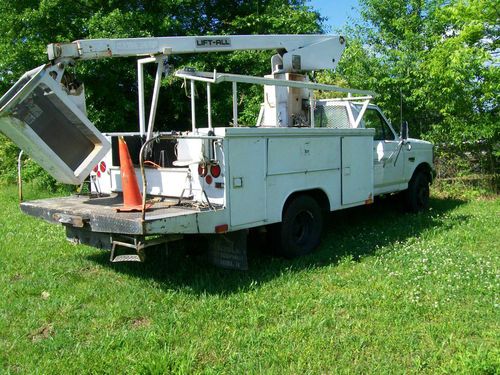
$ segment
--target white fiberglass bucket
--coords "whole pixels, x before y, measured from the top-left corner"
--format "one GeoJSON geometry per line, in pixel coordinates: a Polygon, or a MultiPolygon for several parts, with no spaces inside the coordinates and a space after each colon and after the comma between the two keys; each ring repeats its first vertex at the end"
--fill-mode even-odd
{"type": "Polygon", "coordinates": [[[44,168],[50,174],[59,182],[74,184],[79,184],[84,181],[92,169],[104,156],[110,148],[109,142],[95,127],[86,116],[60,83],[53,79],[47,70],[49,66],[44,65],[25,73],[16,83],[0,100],[0,130],[44,168]]]}

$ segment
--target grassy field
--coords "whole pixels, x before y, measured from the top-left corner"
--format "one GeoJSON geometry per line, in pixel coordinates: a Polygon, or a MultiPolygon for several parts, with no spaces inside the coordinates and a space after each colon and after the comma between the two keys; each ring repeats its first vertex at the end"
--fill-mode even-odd
{"type": "Polygon", "coordinates": [[[250,249],[250,271],[242,272],[217,269],[181,251],[175,252],[162,264],[109,264],[107,253],[85,246],[75,246],[65,242],[64,229],[21,214],[18,208],[15,187],[0,190],[0,203],[3,213],[0,218],[0,372],[9,373],[289,373],[500,373],[499,328],[500,316],[499,291],[500,199],[476,199],[464,201],[432,196],[430,212],[418,215],[402,214],[390,200],[370,207],[332,214],[321,248],[313,255],[292,261],[270,257],[260,252],[257,245],[250,249]]]}

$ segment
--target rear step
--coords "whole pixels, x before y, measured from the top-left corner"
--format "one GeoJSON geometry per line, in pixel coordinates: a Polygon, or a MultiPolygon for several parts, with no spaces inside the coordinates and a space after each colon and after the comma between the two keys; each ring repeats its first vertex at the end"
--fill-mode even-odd
{"type": "Polygon", "coordinates": [[[174,236],[165,236],[152,239],[147,239],[143,236],[120,236],[120,240],[112,239],[112,245],[110,259],[111,262],[144,262],[146,257],[145,249],[149,247],[167,243],[173,240],[181,239],[182,235],[178,237],[174,236]],[[116,249],[119,247],[134,249],[136,253],[128,254],[116,255],[116,249]]]}
{"type": "Polygon", "coordinates": [[[112,262],[144,262],[144,254],[141,258],[141,256],[137,254],[123,254],[125,255],[120,255],[115,257],[110,261],[112,262]]]}

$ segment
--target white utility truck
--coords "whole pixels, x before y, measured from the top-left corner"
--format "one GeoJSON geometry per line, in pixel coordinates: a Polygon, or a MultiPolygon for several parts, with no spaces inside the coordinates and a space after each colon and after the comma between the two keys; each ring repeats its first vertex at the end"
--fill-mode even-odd
{"type": "Polygon", "coordinates": [[[402,124],[399,136],[378,107],[370,103],[374,93],[311,82],[305,72],[336,67],[345,47],[345,37],[326,35],[245,35],[239,36],[179,37],[81,40],[48,46],[49,63],[26,73],[0,100],[0,129],[60,182],[89,185],[92,194],[21,202],[22,212],[65,225],[68,240],[111,250],[111,261],[143,261],[145,248],[194,235],[205,235],[209,257],[215,264],[230,268],[246,269],[246,236],[250,228],[267,227],[280,254],[291,257],[309,253],[319,244],[325,212],[372,203],[377,195],[402,192],[411,211],[422,211],[428,204],[429,188],[433,175],[433,149],[430,143],[407,137],[408,125],[402,124]],[[65,72],[65,68],[82,60],[119,57],[137,55],[139,119],[139,131],[134,133],[100,133],[86,116],[84,87],[65,72]],[[154,128],[159,89],[168,56],[177,54],[240,50],[278,50],[271,60],[271,75],[259,77],[184,69],[174,73],[185,85],[191,105],[190,131],[157,133],[154,128]],[[119,157],[118,142],[126,141],[140,189],[142,204],[137,212],[118,212],[122,199],[123,160],[119,157]],[[263,86],[264,98],[256,124],[240,124],[238,118],[238,87],[242,84],[263,86]],[[212,87],[219,84],[232,84],[232,125],[220,124],[212,115],[212,87]],[[156,78],[148,117],[146,122],[143,65],[157,63],[156,78]],[[346,97],[324,100],[314,99],[317,91],[334,91],[344,93],[346,97]],[[206,87],[206,104],[197,108],[196,85],[206,87]],[[207,112],[207,127],[196,127],[200,107],[207,112]],[[125,249],[132,249],[130,254],[117,255],[125,249]]]}

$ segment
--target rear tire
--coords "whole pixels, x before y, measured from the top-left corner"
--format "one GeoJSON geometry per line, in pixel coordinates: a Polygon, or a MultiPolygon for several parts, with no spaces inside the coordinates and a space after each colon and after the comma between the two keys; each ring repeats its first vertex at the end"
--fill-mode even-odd
{"type": "Polygon", "coordinates": [[[406,190],[405,199],[406,207],[409,211],[414,213],[421,212],[427,209],[429,205],[430,187],[429,189],[430,182],[428,176],[423,172],[419,171],[414,174],[410,180],[408,189],[406,190]]]}
{"type": "Polygon", "coordinates": [[[293,200],[286,208],[283,217],[282,223],[274,226],[272,228],[277,247],[278,253],[287,258],[292,258],[309,254],[319,245],[323,226],[323,213],[317,201],[313,198],[307,195],[300,195],[293,200]]]}

